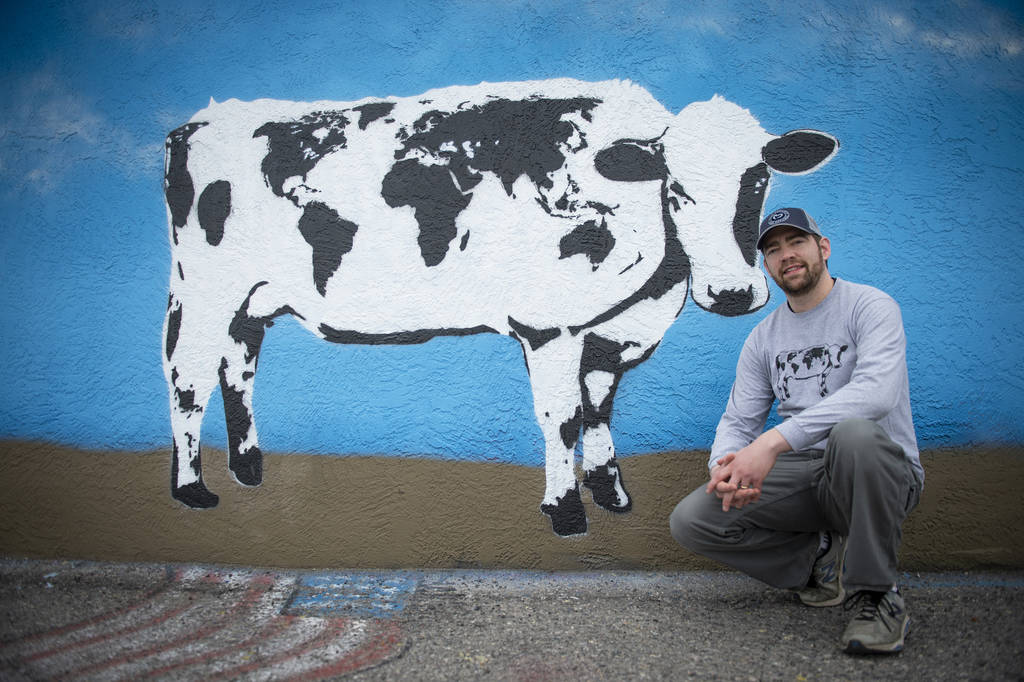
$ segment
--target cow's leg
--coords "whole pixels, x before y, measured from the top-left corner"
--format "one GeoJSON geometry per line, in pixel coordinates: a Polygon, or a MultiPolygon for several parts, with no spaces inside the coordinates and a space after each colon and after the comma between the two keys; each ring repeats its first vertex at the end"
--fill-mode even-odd
{"type": "Polygon", "coordinates": [[[541,511],[549,516],[555,533],[562,536],[579,535],[587,532],[587,520],[574,471],[574,456],[582,421],[582,412],[578,373],[582,344],[579,339],[563,332],[557,337],[540,344],[522,343],[529,372],[534,401],[534,410],[545,441],[545,462],[546,484],[541,511]]]}
{"type": "Polygon", "coordinates": [[[247,486],[258,486],[262,481],[262,452],[259,448],[252,406],[253,385],[257,362],[255,356],[251,357],[238,346],[235,351],[223,357],[219,369],[220,385],[224,406],[229,452],[229,467],[237,482],[247,486]]]}
{"type": "Polygon", "coordinates": [[[258,358],[267,327],[272,326],[274,317],[288,313],[295,314],[292,309],[286,306],[278,308],[266,315],[257,314],[253,309],[262,305],[266,308],[267,302],[253,299],[266,291],[266,282],[260,282],[251,288],[247,297],[234,313],[226,330],[231,341],[220,362],[219,371],[220,383],[224,406],[229,448],[229,467],[236,480],[243,485],[256,486],[261,484],[263,475],[262,464],[263,457],[259,447],[252,402],[255,375],[257,370],[258,358]]]}
{"type": "Polygon", "coordinates": [[[202,329],[198,329],[190,313],[172,294],[165,323],[165,343],[164,368],[169,391],[173,446],[171,481],[171,493],[174,498],[192,508],[210,508],[218,505],[219,497],[208,490],[203,482],[200,451],[200,431],[205,408],[216,382],[216,358],[210,351],[211,344],[202,329]]]}
{"type": "Polygon", "coordinates": [[[624,486],[621,470],[615,456],[614,445],[610,430],[610,422],[614,395],[626,367],[623,357],[625,353],[646,357],[647,353],[639,353],[637,344],[623,344],[603,338],[595,334],[588,334],[585,341],[579,377],[583,408],[583,485],[590,489],[595,504],[610,511],[624,513],[631,510],[632,502],[624,486]]]}

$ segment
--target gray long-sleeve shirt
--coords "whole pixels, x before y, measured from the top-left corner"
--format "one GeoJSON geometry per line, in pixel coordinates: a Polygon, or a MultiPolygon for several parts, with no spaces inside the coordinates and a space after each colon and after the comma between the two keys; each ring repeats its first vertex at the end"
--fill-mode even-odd
{"type": "Polygon", "coordinates": [[[778,401],[777,412],[784,421],[776,427],[794,450],[824,449],[831,428],[844,419],[857,417],[876,421],[901,448],[922,482],[924,478],[911,414],[906,356],[906,342],[899,305],[890,297],[874,287],[837,280],[826,298],[810,311],[795,313],[783,303],[756,326],[743,345],[729,402],[717,428],[708,466],[727,453],[742,449],[762,433],[773,402],[778,401]]]}

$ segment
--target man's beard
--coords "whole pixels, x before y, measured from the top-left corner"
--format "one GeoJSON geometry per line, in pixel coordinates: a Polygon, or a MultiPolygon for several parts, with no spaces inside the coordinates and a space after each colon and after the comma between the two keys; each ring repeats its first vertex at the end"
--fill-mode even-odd
{"type": "Polygon", "coordinates": [[[820,247],[819,248],[818,259],[814,262],[799,262],[805,267],[801,277],[794,281],[786,282],[782,277],[782,273],[778,276],[772,275],[773,279],[783,292],[789,295],[799,296],[812,290],[818,283],[824,271],[824,262],[820,247]]]}

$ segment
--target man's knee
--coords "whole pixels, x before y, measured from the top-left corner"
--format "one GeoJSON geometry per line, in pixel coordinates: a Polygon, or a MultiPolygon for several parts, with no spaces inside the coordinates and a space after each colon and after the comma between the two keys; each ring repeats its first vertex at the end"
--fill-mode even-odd
{"type": "Polygon", "coordinates": [[[834,472],[841,470],[852,471],[895,471],[894,467],[903,465],[904,458],[902,448],[892,440],[878,424],[870,420],[856,418],[845,420],[837,424],[831,431],[826,452],[827,467],[834,472]]]}
{"type": "Polygon", "coordinates": [[[699,547],[703,544],[700,540],[703,534],[700,530],[702,526],[700,522],[707,504],[706,494],[702,489],[698,489],[679,502],[669,517],[669,525],[672,536],[680,545],[693,551],[699,551],[699,547]]]}
{"type": "Polygon", "coordinates": [[[830,433],[829,443],[844,449],[849,448],[860,450],[877,442],[881,428],[874,422],[866,419],[852,418],[840,422],[833,427],[830,433]]]}

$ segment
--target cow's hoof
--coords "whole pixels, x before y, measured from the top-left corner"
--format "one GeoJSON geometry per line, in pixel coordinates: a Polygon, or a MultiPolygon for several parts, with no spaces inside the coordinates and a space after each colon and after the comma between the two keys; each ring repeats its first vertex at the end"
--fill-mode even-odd
{"type": "Polygon", "coordinates": [[[199,509],[212,508],[217,506],[219,502],[219,497],[207,489],[201,478],[199,481],[176,488],[172,488],[172,497],[191,508],[199,509]]]}
{"type": "Polygon", "coordinates": [[[556,504],[541,504],[541,511],[550,517],[553,530],[557,535],[564,536],[580,535],[587,533],[587,521],[585,511],[577,484],[573,489],[567,491],[564,496],[556,498],[556,504]]]}
{"type": "Polygon", "coordinates": [[[593,471],[585,472],[583,485],[591,490],[594,503],[607,510],[618,513],[625,513],[630,511],[632,507],[632,501],[624,487],[621,471],[614,456],[606,464],[597,466],[593,471]]]}
{"type": "Polygon", "coordinates": [[[243,485],[250,486],[259,486],[262,481],[262,451],[257,447],[251,447],[243,453],[232,453],[229,457],[229,468],[238,482],[243,485]]]}

